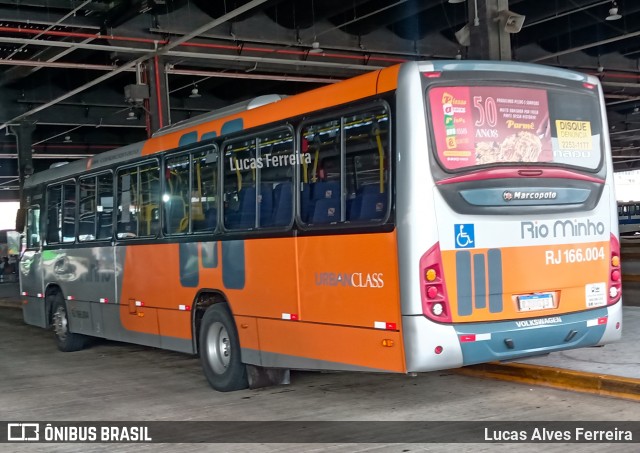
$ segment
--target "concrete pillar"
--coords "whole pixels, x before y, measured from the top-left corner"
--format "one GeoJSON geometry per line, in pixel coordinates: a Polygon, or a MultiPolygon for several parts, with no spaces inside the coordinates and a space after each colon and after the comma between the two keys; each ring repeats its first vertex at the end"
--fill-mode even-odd
{"type": "Polygon", "coordinates": [[[507,17],[503,12],[508,11],[508,0],[467,0],[469,11],[470,44],[467,56],[470,59],[487,60],[511,60],[511,33],[505,31],[505,24],[507,17]]]}
{"type": "Polygon", "coordinates": [[[25,207],[25,202],[23,194],[24,180],[33,174],[34,170],[32,158],[32,135],[35,129],[35,123],[29,122],[21,122],[19,125],[11,126],[11,132],[16,136],[16,143],[18,162],[19,189],[20,207],[25,207]]]}

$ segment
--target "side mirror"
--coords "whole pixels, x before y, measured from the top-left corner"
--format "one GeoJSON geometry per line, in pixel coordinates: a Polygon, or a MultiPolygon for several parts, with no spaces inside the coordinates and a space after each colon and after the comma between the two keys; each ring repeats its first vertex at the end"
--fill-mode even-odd
{"type": "Polygon", "coordinates": [[[25,228],[26,221],[26,217],[27,209],[25,208],[20,208],[17,210],[15,226],[16,224],[15,230],[20,233],[23,233],[25,228]]]}

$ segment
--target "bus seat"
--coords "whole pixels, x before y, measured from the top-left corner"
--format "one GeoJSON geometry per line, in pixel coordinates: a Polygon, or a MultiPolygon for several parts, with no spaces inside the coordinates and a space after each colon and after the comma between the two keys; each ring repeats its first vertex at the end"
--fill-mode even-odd
{"type": "Polygon", "coordinates": [[[347,201],[347,220],[354,220],[358,219],[361,211],[362,203],[362,195],[358,195],[352,199],[347,201]]]}
{"type": "Polygon", "coordinates": [[[112,235],[112,218],[113,216],[111,211],[107,212],[103,211],[98,213],[98,239],[111,239],[112,235]]]}
{"type": "Polygon", "coordinates": [[[368,184],[359,188],[356,196],[352,201],[348,210],[347,215],[348,220],[352,221],[382,219],[386,210],[386,195],[380,192],[379,184],[368,184]]]}
{"type": "Polygon", "coordinates": [[[362,196],[361,208],[357,218],[353,220],[380,220],[385,217],[386,210],[387,196],[383,193],[367,193],[362,196]]]}
{"type": "Polygon", "coordinates": [[[181,224],[182,220],[185,216],[185,203],[181,196],[170,196],[164,205],[165,221],[165,232],[171,234],[181,232],[181,224]]]}
{"type": "Polygon", "coordinates": [[[318,181],[313,186],[313,200],[327,199],[332,198],[340,198],[340,181],[318,181]]]}
{"type": "Polygon", "coordinates": [[[60,231],[56,223],[51,219],[55,219],[55,213],[53,218],[51,216],[47,226],[47,232],[46,237],[47,243],[55,243],[60,242],[61,238],[60,237],[60,231]]]}
{"type": "Polygon", "coordinates": [[[284,226],[289,224],[293,212],[292,199],[292,182],[282,182],[276,186],[273,193],[274,201],[274,208],[272,218],[270,222],[270,226],[284,226]]]}
{"type": "Polygon", "coordinates": [[[358,191],[358,193],[362,195],[369,194],[379,194],[380,192],[380,185],[377,183],[373,184],[367,184],[361,187],[358,191]]]}
{"type": "Polygon", "coordinates": [[[251,228],[255,226],[256,195],[256,191],[255,187],[246,187],[238,192],[239,206],[238,211],[229,213],[226,219],[226,226],[229,228],[251,228]]]}
{"type": "Polygon", "coordinates": [[[271,183],[261,183],[260,196],[259,202],[260,212],[260,226],[268,226],[271,222],[272,218],[273,204],[273,187],[271,183]]]}
{"type": "Polygon", "coordinates": [[[300,213],[301,219],[305,222],[309,221],[310,218],[313,213],[314,205],[311,186],[309,183],[303,183],[300,193],[300,213]]]}
{"type": "Polygon", "coordinates": [[[203,220],[194,220],[193,225],[194,231],[212,231],[216,229],[217,225],[217,208],[210,208],[205,211],[203,220]]]}
{"type": "Polygon", "coordinates": [[[136,218],[132,215],[132,220],[129,222],[118,222],[117,227],[117,236],[119,239],[126,238],[130,238],[137,237],[137,222],[136,218]]]}
{"type": "Polygon", "coordinates": [[[78,235],[80,239],[85,241],[87,240],[91,240],[95,239],[94,222],[94,217],[81,221],[79,221],[78,226],[78,235]]]}
{"type": "Polygon", "coordinates": [[[325,224],[340,221],[340,198],[324,198],[317,201],[315,205],[313,215],[310,223],[315,224],[325,224]]]}

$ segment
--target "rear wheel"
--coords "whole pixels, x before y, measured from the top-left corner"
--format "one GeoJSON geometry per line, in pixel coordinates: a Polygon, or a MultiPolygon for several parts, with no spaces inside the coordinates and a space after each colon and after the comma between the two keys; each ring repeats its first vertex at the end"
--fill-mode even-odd
{"type": "Polygon", "coordinates": [[[204,373],[209,383],[214,389],[224,392],[243,389],[248,387],[248,382],[246,365],[241,362],[239,339],[233,318],[228,309],[227,304],[219,303],[208,308],[202,319],[199,340],[199,350],[204,373]]]}
{"type": "Polygon", "coordinates": [[[87,342],[87,337],[83,335],[73,333],[69,331],[69,326],[67,310],[65,301],[60,293],[55,293],[48,296],[51,300],[52,312],[52,325],[56,339],[58,349],[63,352],[71,352],[80,350],[84,348],[87,342]]]}

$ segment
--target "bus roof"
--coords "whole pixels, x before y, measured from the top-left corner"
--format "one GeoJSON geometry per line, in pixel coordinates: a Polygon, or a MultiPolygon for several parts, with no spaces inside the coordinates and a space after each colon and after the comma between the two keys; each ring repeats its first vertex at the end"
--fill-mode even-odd
{"type": "Polygon", "coordinates": [[[51,168],[35,174],[26,180],[25,188],[33,187],[51,180],[60,180],[90,170],[97,170],[136,158],[162,151],[176,148],[184,144],[179,141],[184,134],[196,132],[202,134],[195,141],[202,140],[204,129],[218,127],[221,132],[212,134],[211,137],[225,135],[224,127],[220,127],[224,120],[247,119],[242,127],[246,128],[304,114],[309,111],[323,109],[376,94],[390,91],[396,88],[398,75],[401,65],[412,66],[420,71],[501,71],[515,73],[532,73],[569,80],[599,84],[597,78],[576,72],[559,68],[516,62],[501,62],[444,60],[433,61],[409,62],[377,70],[329,85],[327,85],[292,96],[272,95],[262,96],[225,107],[175,124],[159,130],[149,139],[105,152],[55,168],[51,168]]]}

